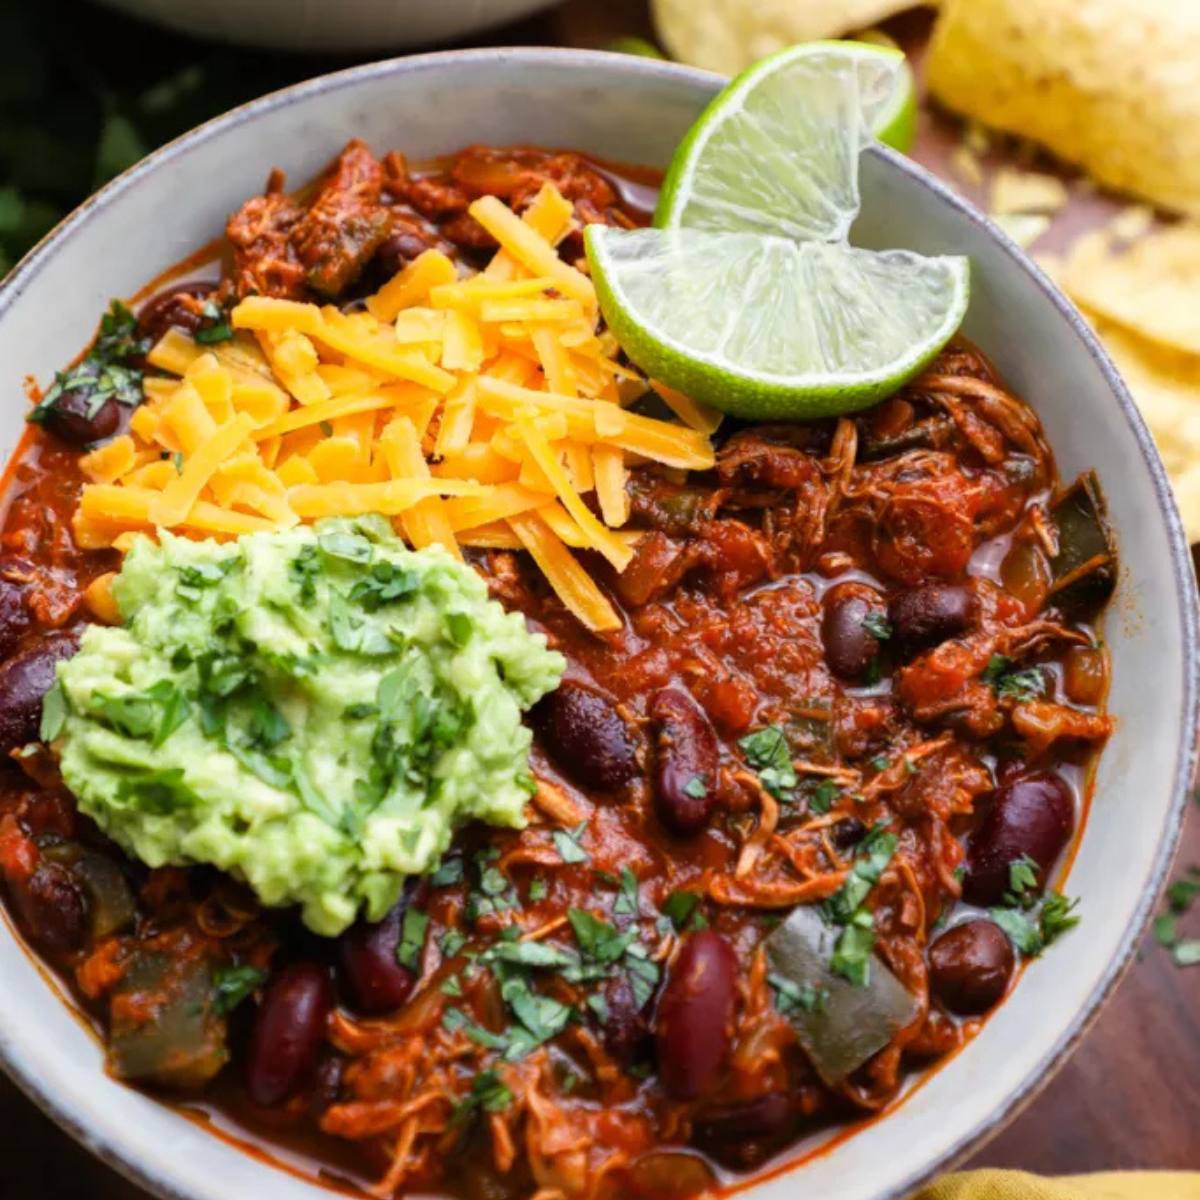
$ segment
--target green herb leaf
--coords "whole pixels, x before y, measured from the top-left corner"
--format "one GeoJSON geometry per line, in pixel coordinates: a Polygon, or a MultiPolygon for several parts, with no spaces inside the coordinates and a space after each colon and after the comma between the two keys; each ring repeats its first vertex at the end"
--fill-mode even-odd
{"type": "Polygon", "coordinates": [[[1185,967],[1200,965],[1200,939],[1191,939],[1177,942],[1172,950],[1172,956],[1176,966],[1185,967]]]}
{"type": "Polygon", "coordinates": [[[620,873],[619,890],[613,909],[615,915],[626,915],[637,916],[640,910],[638,879],[629,866],[623,866],[620,873]]]}
{"type": "Polygon", "coordinates": [[[830,970],[857,987],[866,987],[870,980],[870,962],[873,955],[875,936],[873,928],[865,928],[857,924],[850,924],[843,929],[838,938],[830,962],[830,970]]]}
{"type": "Polygon", "coordinates": [[[582,822],[571,831],[557,829],[552,832],[552,840],[563,862],[567,864],[574,864],[588,861],[590,857],[579,843],[586,829],[586,822],[582,822]]]}
{"type": "Polygon", "coordinates": [[[676,930],[681,931],[687,926],[689,921],[696,912],[701,901],[701,896],[697,893],[684,890],[674,890],[668,896],[662,906],[662,911],[670,920],[676,930]]]}
{"type": "Polygon", "coordinates": [[[885,614],[875,611],[871,611],[862,622],[863,627],[878,641],[887,641],[892,635],[892,627],[885,614]]]}
{"type": "Polygon", "coordinates": [[[214,993],[213,1008],[218,1014],[225,1015],[231,1012],[246,998],[266,981],[267,974],[264,970],[248,965],[241,966],[220,966],[214,969],[212,977],[214,993]]]}
{"type": "Polygon", "coordinates": [[[323,533],[317,538],[320,551],[329,557],[360,564],[370,563],[375,552],[370,540],[361,535],[343,531],[323,533]]]}
{"type": "Polygon", "coordinates": [[[750,766],[756,771],[763,786],[776,799],[786,802],[791,799],[791,794],[797,783],[797,777],[784,731],[780,726],[772,725],[742,737],[738,743],[750,766]]]}
{"type": "Polygon", "coordinates": [[[800,985],[783,975],[773,972],[767,975],[776,1010],[782,1015],[786,1016],[797,1010],[813,1013],[824,1011],[830,995],[824,988],[817,988],[809,984],[800,985]]]}
{"type": "Polygon", "coordinates": [[[462,882],[465,872],[463,861],[458,857],[452,857],[444,860],[430,878],[431,885],[435,887],[451,886],[462,882]]]}
{"type": "Polygon", "coordinates": [[[430,919],[428,915],[415,907],[410,906],[405,911],[402,923],[401,937],[396,950],[396,959],[400,965],[411,971],[417,971],[430,919]]]}
{"type": "Polygon", "coordinates": [[[1040,869],[1036,861],[1025,853],[1009,863],[1009,892],[1016,902],[1020,903],[1032,898],[1030,894],[1038,891],[1038,877],[1040,869]]]}
{"type": "Polygon", "coordinates": [[[694,775],[689,780],[683,789],[685,795],[695,799],[704,799],[707,795],[707,786],[703,775],[694,775]]]}
{"type": "Polygon", "coordinates": [[[1031,917],[1020,911],[1010,908],[994,908],[989,911],[992,918],[1008,936],[1019,951],[1027,957],[1035,957],[1041,953],[1044,948],[1045,943],[1038,925],[1031,917]]]}
{"type": "Polygon", "coordinates": [[[808,806],[813,813],[822,815],[829,812],[833,804],[841,794],[840,789],[836,783],[826,778],[810,789],[807,794],[808,806]]]}

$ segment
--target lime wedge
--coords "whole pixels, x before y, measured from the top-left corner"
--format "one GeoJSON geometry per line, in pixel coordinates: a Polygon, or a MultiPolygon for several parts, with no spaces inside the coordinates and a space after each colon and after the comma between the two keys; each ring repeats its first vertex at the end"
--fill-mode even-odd
{"type": "Polygon", "coordinates": [[[877,129],[899,139],[915,122],[912,77],[900,50],[864,42],[805,42],[768,57],[735,78],[708,106],[676,151],[665,179],[654,221],[656,227],[754,231],[803,241],[844,239],[859,208],[858,155],[877,129]]]}
{"type": "Polygon", "coordinates": [[[969,261],[956,257],[924,257],[901,249],[879,252],[820,242],[802,242],[755,233],[681,229],[622,230],[591,224],[585,234],[591,271],[605,320],[627,354],[645,372],[701,402],[737,416],[758,419],[807,419],[861,409],[884,397],[924,366],[953,334],[965,313],[969,296],[969,261]]]}

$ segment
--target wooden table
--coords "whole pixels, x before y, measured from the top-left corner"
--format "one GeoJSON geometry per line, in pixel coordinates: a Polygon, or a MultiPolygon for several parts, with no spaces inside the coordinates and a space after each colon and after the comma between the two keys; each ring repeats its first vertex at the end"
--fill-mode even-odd
{"type": "MultiPolygon", "coordinates": [[[[1126,1168],[1200,1169],[1200,969],[1179,970],[1148,936],[1137,960],[1070,1061],[1025,1112],[970,1160],[969,1166],[1003,1166],[1050,1174],[1126,1168]]],[[[0,1077],[0,1136],[8,1149],[0,1177],[0,1200],[86,1196],[90,1200],[146,1200],[145,1195],[90,1157],[0,1077]]],[[[653,36],[642,0],[571,0],[549,14],[500,31],[488,39],[495,44],[559,44],[602,47],[611,37],[630,34],[653,36]]],[[[959,137],[955,122],[943,115],[923,109],[915,156],[978,200],[981,189],[953,176],[948,158],[959,137]]],[[[1079,192],[1040,246],[1047,250],[1059,249],[1074,232],[1112,213],[1117,202],[1090,192],[1079,192]]],[[[1191,808],[1176,866],[1200,862],[1200,811],[1191,808]]],[[[901,19],[891,30],[918,60],[928,26],[924,19],[901,19]]],[[[1086,936],[1086,922],[1075,936],[1086,936]]]]}

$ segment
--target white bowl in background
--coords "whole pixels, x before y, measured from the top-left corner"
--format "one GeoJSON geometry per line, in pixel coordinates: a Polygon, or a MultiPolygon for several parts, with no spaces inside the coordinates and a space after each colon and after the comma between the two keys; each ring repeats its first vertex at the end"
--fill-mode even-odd
{"type": "MultiPolygon", "coordinates": [[[[897,1198],[977,1144],[1028,1100],[1078,1040],[1135,950],[1172,855],[1197,757],[1197,602],[1191,560],[1163,469],[1142,421],[1107,357],[1076,311],[1007,237],[919,167],[875,146],[862,159],[863,212],[855,231],[859,244],[971,256],[974,291],[965,329],[1040,414],[1065,478],[1089,466],[1098,470],[1121,551],[1120,583],[1104,628],[1112,654],[1114,734],[1100,761],[1092,810],[1068,884],[1080,899],[1084,925],[1035,962],[976,1038],[893,1111],[799,1168],[750,1187],[746,1200],[786,1200],[797,1193],[860,1200],[897,1198]]],[[[0,456],[7,458],[23,430],[22,376],[47,380],[85,345],[110,297],[131,295],[164,269],[220,233],[227,214],[259,189],[270,165],[280,165],[297,182],[317,172],[352,135],[423,159],[474,142],[578,148],[609,159],[660,166],[721,81],[714,75],[652,60],[588,52],[520,49],[464,51],[383,62],[314,80],[234,110],[174,142],[117,179],[65,221],[20,264],[0,291],[0,360],[7,370],[9,403],[0,414],[0,456]]],[[[0,928],[0,976],[6,983],[0,1061],[30,1096],[91,1149],[151,1191],[185,1200],[217,1200],[269,1193],[274,1200],[328,1200],[328,1191],[236,1150],[173,1110],[104,1076],[100,1048],[52,991],[14,936],[0,928]]]]}
{"type": "Polygon", "coordinates": [[[280,50],[330,53],[353,52],[377,52],[454,41],[519,19],[552,5],[558,0],[100,0],[108,6],[186,34],[238,44],[280,50]]]}

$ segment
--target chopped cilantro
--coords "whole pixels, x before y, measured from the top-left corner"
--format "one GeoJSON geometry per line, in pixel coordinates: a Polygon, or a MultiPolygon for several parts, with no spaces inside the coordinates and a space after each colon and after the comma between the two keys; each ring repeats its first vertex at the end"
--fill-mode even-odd
{"type": "Polygon", "coordinates": [[[738,744],[748,763],[757,773],[764,788],[777,800],[788,802],[797,783],[797,777],[784,731],[780,726],[772,725],[739,738],[738,744]]]}
{"type": "Polygon", "coordinates": [[[587,1006],[594,1014],[601,1025],[606,1025],[609,1017],[609,1010],[607,1002],[601,994],[597,993],[593,993],[587,997],[585,1002],[587,1006]]]}
{"type": "Polygon", "coordinates": [[[440,992],[445,995],[455,998],[459,998],[463,995],[463,991],[460,980],[457,974],[452,974],[445,979],[440,986],[440,992]]]}
{"type": "Polygon", "coordinates": [[[869,982],[871,958],[875,942],[873,913],[864,905],[868,895],[883,873],[895,852],[899,840],[881,824],[876,824],[859,843],[855,859],[847,878],[839,890],[824,903],[823,911],[827,920],[842,927],[830,963],[830,969],[857,986],[865,986],[869,982]]]}
{"type": "Polygon", "coordinates": [[[396,950],[396,960],[402,966],[414,972],[418,969],[420,955],[423,949],[430,919],[428,915],[415,907],[410,906],[405,911],[402,923],[401,937],[396,950]]]}
{"type": "Polygon", "coordinates": [[[1012,860],[1009,864],[1009,895],[1014,903],[1026,906],[1032,901],[1032,894],[1038,890],[1038,877],[1040,868],[1036,861],[1026,854],[1022,854],[1018,859],[1012,860]]]}
{"type": "Polygon", "coordinates": [[[1025,701],[1044,695],[1046,690],[1046,680],[1041,668],[1034,667],[1018,670],[1011,670],[1012,659],[1000,654],[993,654],[981,674],[982,681],[990,685],[999,697],[1025,701]]]}
{"type": "Polygon", "coordinates": [[[212,324],[200,327],[193,335],[196,342],[205,345],[214,344],[230,340],[233,336],[233,330],[228,320],[221,320],[212,324]]]}
{"type": "Polygon", "coordinates": [[[149,741],[153,747],[161,746],[171,734],[183,724],[190,712],[190,705],[182,690],[169,680],[160,680],[143,692],[130,692],[119,696],[97,691],[92,695],[89,706],[90,715],[129,737],[149,741]]]}
{"type": "Polygon", "coordinates": [[[830,994],[824,989],[807,984],[801,985],[783,975],[773,972],[768,975],[768,981],[777,1011],[785,1016],[797,1010],[813,1013],[825,1011],[830,994]]]}
{"type": "Polygon", "coordinates": [[[440,950],[443,958],[448,959],[455,957],[466,943],[466,938],[461,932],[455,929],[445,931],[440,943],[440,950]]]}
{"type": "Polygon", "coordinates": [[[638,915],[640,908],[638,879],[631,869],[626,865],[621,868],[618,893],[613,910],[615,915],[638,915]]]}
{"type": "Polygon", "coordinates": [[[567,864],[574,864],[588,861],[590,856],[581,848],[580,841],[586,829],[586,822],[582,822],[573,829],[569,831],[557,829],[552,832],[552,840],[563,862],[567,864]]]}
{"type": "Polygon", "coordinates": [[[871,611],[862,622],[863,627],[878,641],[886,641],[892,636],[892,627],[886,616],[881,612],[871,611]]]}
{"type": "Polygon", "coordinates": [[[374,549],[370,540],[361,534],[345,531],[323,532],[318,538],[318,546],[321,552],[329,557],[359,564],[369,564],[374,556],[374,549]]]}
{"type": "Polygon", "coordinates": [[[1000,907],[989,910],[991,917],[1009,937],[1018,950],[1026,957],[1037,957],[1048,946],[1080,922],[1080,917],[1075,911],[1078,902],[1057,893],[1050,893],[1036,912],[1025,912],[1013,907],[1000,907]]]}
{"type": "Polygon", "coordinates": [[[1176,943],[1171,953],[1176,966],[1185,967],[1200,965],[1200,939],[1189,939],[1176,943]]]}
{"type": "Polygon", "coordinates": [[[234,1010],[240,1003],[265,982],[267,974],[264,970],[248,965],[241,966],[218,966],[212,973],[213,991],[213,1008],[218,1014],[225,1015],[234,1010]]]}
{"type": "Polygon", "coordinates": [[[670,920],[675,929],[679,931],[685,930],[693,916],[699,916],[698,907],[701,901],[701,896],[697,893],[684,890],[674,890],[668,896],[662,906],[662,911],[670,920]]]}
{"type": "Polygon", "coordinates": [[[462,882],[464,875],[464,865],[462,859],[457,857],[453,857],[444,860],[430,878],[431,885],[435,887],[450,886],[462,882]]]}
{"type": "Polygon", "coordinates": [[[374,612],[385,604],[413,595],[418,590],[419,581],[415,572],[399,568],[387,561],[375,563],[367,577],[356,582],[350,593],[350,599],[361,606],[366,612],[374,612]]]}
{"type": "Polygon", "coordinates": [[[683,789],[684,794],[694,799],[704,799],[707,795],[707,786],[704,777],[698,774],[691,777],[683,789]]]}
{"type": "Polygon", "coordinates": [[[829,812],[833,804],[840,794],[840,789],[833,780],[825,779],[818,783],[807,792],[807,797],[809,808],[813,813],[822,815],[829,812]]]}
{"type": "Polygon", "coordinates": [[[470,1090],[456,1105],[451,1118],[452,1124],[459,1125],[464,1123],[476,1112],[480,1110],[491,1113],[501,1112],[508,1108],[513,1099],[512,1093],[494,1070],[485,1070],[476,1074],[472,1080],[470,1090]]]}
{"type": "Polygon", "coordinates": [[[624,933],[619,932],[614,926],[584,910],[573,907],[568,909],[568,918],[580,947],[585,956],[601,964],[611,964],[621,957],[636,937],[636,930],[629,930],[624,933]]]}
{"type": "Polygon", "coordinates": [[[212,977],[214,993],[214,1010],[223,1015],[230,1012],[256,989],[264,983],[267,977],[267,971],[248,965],[241,966],[220,966],[214,969],[212,977]]]}
{"type": "Polygon", "coordinates": [[[873,927],[855,923],[845,927],[839,936],[829,965],[832,972],[841,976],[855,986],[864,987],[870,982],[870,961],[873,955],[875,936],[873,927]]]}
{"type": "Polygon", "coordinates": [[[545,879],[539,876],[533,878],[530,882],[528,890],[528,899],[532,902],[538,902],[546,898],[548,891],[548,887],[545,879]]]}

